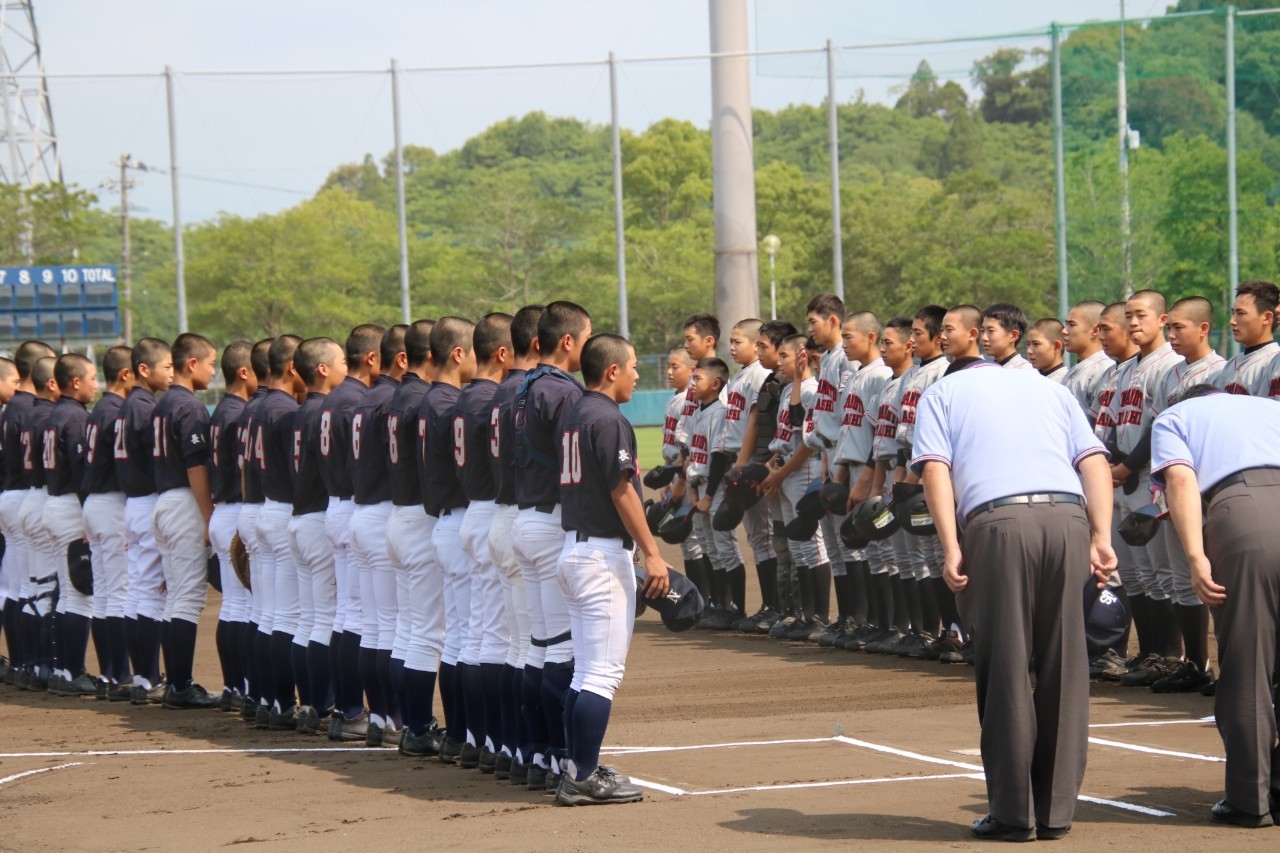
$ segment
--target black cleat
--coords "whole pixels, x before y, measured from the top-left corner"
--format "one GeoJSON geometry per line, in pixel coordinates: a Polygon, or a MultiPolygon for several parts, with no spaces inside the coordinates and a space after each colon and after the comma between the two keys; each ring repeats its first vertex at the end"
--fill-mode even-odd
{"type": "Polygon", "coordinates": [[[458,760],[459,766],[464,769],[476,769],[479,765],[481,752],[479,748],[469,743],[465,742],[460,745],[458,760]]]}
{"type": "Polygon", "coordinates": [[[480,753],[478,764],[478,768],[482,774],[495,774],[498,754],[493,752],[486,747],[482,747],[480,753]]]}
{"type": "Polygon", "coordinates": [[[211,695],[199,684],[192,682],[184,688],[179,689],[170,684],[164,695],[163,706],[170,710],[211,709],[218,709],[220,702],[220,698],[211,695]]]}
{"type": "Polygon", "coordinates": [[[451,737],[446,735],[443,740],[439,752],[439,756],[442,762],[446,764],[456,764],[461,752],[461,744],[451,737]]]}
{"type": "Polygon", "coordinates": [[[496,758],[495,762],[494,771],[495,779],[500,780],[506,780],[510,779],[513,762],[513,757],[505,753],[499,753],[496,758]]]}
{"type": "Polygon", "coordinates": [[[536,764],[529,764],[527,768],[526,779],[528,789],[532,791],[545,791],[546,787],[546,780],[548,776],[548,770],[536,764]]]}
{"type": "Polygon", "coordinates": [[[509,782],[514,785],[518,785],[527,786],[528,782],[529,765],[513,759],[510,768],[509,782]]]}
{"type": "Polygon", "coordinates": [[[1158,680],[1151,685],[1153,692],[1158,693],[1169,693],[1198,692],[1213,680],[1209,673],[1201,670],[1199,666],[1193,661],[1184,661],[1177,669],[1170,674],[1158,680]]]}
{"type": "Polygon", "coordinates": [[[383,744],[383,726],[370,720],[367,724],[366,729],[365,745],[369,747],[381,747],[383,744]]]}
{"type": "Polygon", "coordinates": [[[566,774],[561,778],[556,793],[556,804],[566,806],[631,803],[643,800],[643,792],[639,788],[624,781],[607,767],[597,767],[595,771],[583,781],[576,781],[566,774]]]}
{"type": "Polygon", "coordinates": [[[398,748],[402,755],[414,757],[426,757],[439,755],[443,736],[434,717],[421,735],[414,735],[407,726],[403,729],[398,748]]]}
{"type": "Polygon", "coordinates": [[[298,706],[291,704],[287,709],[278,712],[273,709],[269,712],[268,721],[268,729],[272,731],[297,731],[299,714],[298,706]]]}

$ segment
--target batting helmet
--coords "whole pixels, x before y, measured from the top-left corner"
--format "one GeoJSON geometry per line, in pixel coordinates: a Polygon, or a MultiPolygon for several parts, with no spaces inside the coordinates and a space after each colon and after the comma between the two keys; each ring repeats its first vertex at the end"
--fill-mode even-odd
{"type": "Polygon", "coordinates": [[[870,541],[858,532],[855,517],[856,513],[851,512],[844,520],[841,525],[839,533],[842,542],[848,549],[859,550],[866,548],[870,541]]]}
{"type": "Polygon", "coordinates": [[[89,543],[83,539],[77,539],[67,545],[67,561],[69,578],[74,589],[84,595],[93,595],[94,591],[93,577],[91,563],[91,553],[89,543]]]}
{"type": "Polygon", "coordinates": [[[923,487],[915,484],[898,483],[893,486],[892,509],[901,529],[910,534],[924,536],[933,535],[937,532],[925,499],[923,487]]]}
{"type": "Polygon", "coordinates": [[[658,529],[660,524],[667,514],[669,510],[666,501],[656,501],[651,498],[644,500],[643,504],[647,525],[652,535],[658,535],[658,529]]]}
{"type": "Polygon", "coordinates": [[[853,511],[854,527],[859,536],[869,541],[881,541],[888,538],[900,528],[891,506],[886,506],[880,497],[872,497],[858,504],[853,511]]]}
{"type": "Polygon", "coordinates": [[[643,478],[643,484],[647,487],[655,490],[664,488],[672,482],[677,474],[681,471],[681,467],[677,465],[663,465],[651,469],[643,478]]]}
{"type": "Polygon", "coordinates": [[[692,532],[693,524],[692,505],[687,503],[667,514],[659,526],[658,534],[667,544],[679,544],[684,542],[692,532]]]}
{"type": "Polygon", "coordinates": [[[1124,541],[1131,546],[1138,547],[1146,546],[1158,533],[1160,520],[1163,516],[1161,509],[1154,504],[1144,506],[1128,514],[1121,522],[1118,527],[1119,534],[1124,541]]]}
{"type": "Polygon", "coordinates": [[[643,589],[647,576],[643,568],[637,565],[634,569],[637,588],[637,600],[643,600],[645,605],[659,613],[664,624],[670,631],[677,632],[689,629],[702,618],[705,602],[694,584],[684,575],[674,569],[668,569],[670,589],[665,596],[655,599],[645,598],[643,589]]]}

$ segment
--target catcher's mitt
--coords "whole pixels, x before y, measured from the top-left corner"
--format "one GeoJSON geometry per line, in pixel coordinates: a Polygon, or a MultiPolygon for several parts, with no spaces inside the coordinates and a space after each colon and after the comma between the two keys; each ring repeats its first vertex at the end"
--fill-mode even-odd
{"type": "Polygon", "coordinates": [[[206,569],[207,581],[219,594],[223,591],[222,586],[220,568],[220,561],[217,554],[210,549],[206,548],[207,552],[206,569]]]}
{"type": "Polygon", "coordinates": [[[250,564],[248,552],[241,538],[238,533],[233,536],[230,545],[230,556],[234,573],[245,588],[251,591],[250,570],[250,564]]]}

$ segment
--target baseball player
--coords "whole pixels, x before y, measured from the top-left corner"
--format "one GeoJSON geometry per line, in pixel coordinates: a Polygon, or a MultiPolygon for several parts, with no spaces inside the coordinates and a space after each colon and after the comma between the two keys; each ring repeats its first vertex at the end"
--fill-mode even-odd
{"type": "MultiPolygon", "coordinates": [[[[253,418],[261,401],[267,394],[270,377],[269,352],[274,339],[263,339],[254,344],[250,354],[250,365],[259,387],[247,402],[236,424],[236,446],[241,478],[242,497],[236,532],[249,557],[251,578],[261,571],[264,558],[259,549],[256,528],[257,516],[264,502],[259,466],[250,462],[253,456],[252,439],[253,418]]],[[[264,583],[261,589],[249,591],[249,628],[243,641],[242,654],[250,691],[242,705],[241,714],[245,722],[264,729],[269,725],[270,704],[266,698],[270,689],[271,675],[269,653],[269,634],[262,633],[263,605],[270,600],[264,583]]]]}
{"type": "MultiPolygon", "coordinates": [[[[846,360],[861,365],[842,390],[838,407],[841,417],[839,440],[833,451],[835,479],[850,486],[846,513],[875,493],[874,435],[875,405],[893,374],[879,353],[881,326],[877,317],[869,312],[856,312],[849,315],[842,326],[842,343],[846,360]]],[[[863,551],[851,551],[852,562],[847,577],[852,602],[849,623],[831,645],[841,645],[855,637],[867,637],[883,621],[870,590],[871,560],[883,561],[881,542],[863,551]]]]}
{"type": "MultiPolygon", "coordinates": [[[[4,488],[5,474],[3,448],[3,409],[17,392],[19,383],[17,366],[11,359],[0,357],[0,490],[4,488]]],[[[8,575],[1,558],[0,561],[0,608],[8,609],[8,602],[16,598],[16,590],[11,597],[8,575]]],[[[16,638],[10,637],[9,630],[9,617],[5,610],[0,610],[0,630],[9,640],[9,653],[13,655],[16,638]]],[[[11,661],[9,657],[0,656],[0,679],[8,679],[11,668],[11,661]]],[[[3,535],[3,515],[0,509],[0,535],[3,535]]],[[[3,508],[3,493],[0,492],[0,508],[3,508]]]]}
{"type": "Polygon", "coordinates": [[[1073,393],[1091,423],[1096,424],[1098,416],[1097,405],[1103,379],[1115,363],[1103,349],[1099,336],[1098,325],[1105,306],[1102,302],[1086,301],[1077,304],[1069,311],[1063,329],[1064,350],[1074,355],[1077,361],[1068,371],[1063,380],[1064,386],[1073,393]]]}
{"type": "Polygon", "coordinates": [[[721,551],[722,540],[736,539],[736,529],[721,538],[711,526],[711,514],[718,506],[713,496],[724,498],[719,486],[727,467],[726,458],[711,452],[711,444],[724,429],[726,408],[721,398],[728,380],[728,367],[720,358],[709,357],[698,361],[692,376],[689,392],[699,404],[687,421],[688,457],[685,476],[694,510],[693,524],[712,569],[709,581],[713,597],[721,605],[694,626],[700,629],[729,629],[746,614],[742,612],[745,591],[745,570],[741,565],[735,542],[721,551]]]}
{"type": "Polygon", "coordinates": [[[23,448],[23,463],[30,487],[21,507],[18,522],[28,545],[24,598],[33,615],[24,644],[35,652],[34,665],[27,689],[43,692],[48,690],[55,666],[57,618],[55,607],[58,590],[58,566],[52,555],[42,514],[49,495],[45,489],[45,464],[44,448],[45,426],[60,393],[53,374],[56,359],[47,356],[36,361],[31,374],[37,397],[25,420],[18,440],[23,448]]]}
{"type": "Polygon", "coordinates": [[[1018,307],[1009,303],[997,303],[988,307],[983,313],[981,344],[985,355],[1003,367],[1011,369],[1033,369],[1032,365],[1018,353],[1017,347],[1025,336],[1028,323],[1025,313],[1018,307]]]}
{"type": "Polygon", "coordinates": [[[473,377],[459,395],[452,418],[452,425],[457,479],[467,503],[459,533],[460,543],[469,563],[463,582],[470,586],[468,594],[454,594],[463,630],[463,644],[459,659],[467,705],[466,716],[479,748],[478,767],[482,773],[494,773],[501,740],[501,676],[509,639],[500,574],[490,555],[489,538],[496,507],[496,484],[493,474],[490,427],[493,417],[493,398],[512,361],[511,315],[491,312],[479,321],[473,330],[473,377]]]}
{"type": "Polygon", "coordinates": [[[972,304],[964,304],[950,308],[944,316],[939,337],[939,343],[943,354],[953,361],[959,358],[981,358],[980,342],[983,318],[981,310],[972,304]]]}
{"type": "Polygon", "coordinates": [[[242,340],[231,343],[223,351],[220,362],[226,392],[211,414],[210,430],[211,492],[214,508],[209,523],[209,545],[218,558],[221,577],[222,598],[215,638],[224,684],[220,699],[220,710],[240,712],[246,698],[252,695],[248,688],[246,664],[243,649],[250,623],[251,609],[248,592],[234,572],[230,554],[240,512],[241,490],[241,475],[236,435],[238,422],[249,398],[257,392],[258,383],[251,364],[252,342],[242,340]]]}
{"type": "Polygon", "coordinates": [[[1045,318],[1035,322],[1028,330],[1026,338],[1027,361],[1043,376],[1060,384],[1065,380],[1067,369],[1063,361],[1063,323],[1053,318],[1045,318]]]}
{"type": "Polygon", "coordinates": [[[198,622],[206,601],[208,525],[213,509],[210,475],[211,450],[209,412],[194,394],[209,387],[216,370],[217,348],[206,337],[186,332],[175,339],[171,350],[174,375],[172,385],[155,407],[152,418],[154,437],[154,471],[157,493],[152,529],[161,558],[166,589],[162,631],[163,647],[168,683],[163,704],[169,710],[219,708],[221,700],[192,679],[198,622]]]}
{"type": "MultiPolygon", "coordinates": [[[[843,348],[842,329],[846,314],[844,302],[837,295],[828,293],[812,297],[806,310],[806,321],[809,332],[821,351],[820,364],[817,371],[818,395],[814,410],[812,430],[807,430],[804,439],[808,447],[821,457],[823,477],[827,480],[837,479],[832,453],[839,440],[843,416],[840,406],[843,389],[856,373],[861,364],[848,361],[843,348]]],[[[823,640],[829,646],[842,632],[853,631],[856,592],[850,574],[855,558],[851,552],[847,554],[838,534],[839,522],[836,516],[825,514],[821,521],[824,541],[829,555],[837,601],[837,616],[823,640]]]]}
{"type": "Polygon", "coordinates": [[[516,499],[514,476],[514,397],[528,372],[536,367],[539,355],[537,328],[544,306],[531,304],[517,311],[511,323],[511,338],[514,355],[513,366],[493,396],[491,424],[491,464],[497,487],[497,507],[490,529],[490,555],[502,575],[504,608],[508,618],[509,643],[503,674],[502,706],[503,748],[495,763],[495,777],[499,780],[508,779],[512,784],[527,785],[530,736],[523,705],[524,672],[529,652],[531,607],[541,607],[540,601],[532,602],[514,554],[512,532],[519,510],[516,499]]]}
{"type": "MultiPolygon", "coordinates": [[[[1149,451],[1134,453],[1144,435],[1149,432],[1156,402],[1166,384],[1167,376],[1182,360],[1165,340],[1166,308],[1164,296],[1154,290],[1137,291],[1126,303],[1125,316],[1129,337],[1139,350],[1131,368],[1117,374],[1116,437],[1117,447],[1126,457],[1121,461],[1113,460],[1112,470],[1114,483],[1121,487],[1134,474],[1138,475],[1137,487],[1131,490],[1122,488],[1124,510],[1129,513],[1154,501],[1149,475],[1149,451]]],[[[1157,536],[1144,547],[1130,549],[1141,581],[1140,595],[1129,589],[1129,600],[1140,642],[1148,651],[1135,670],[1121,677],[1124,686],[1148,686],[1174,671],[1182,655],[1182,644],[1172,597],[1172,573],[1164,536],[1157,536]]]]}
{"type": "Polygon", "coordinates": [[[69,696],[94,695],[98,693],[98,681],[85,671],[85,659],[93,610],[93,596],[76,589],[69,577],[68,546],[85,538],[80,495],[84,484],[85,436],[88,414],[86,407],[96,397],[98,388],[96,366],[80,354],[68,353],[60,356],[54,366],[54,378],[60,394],[45,424],[43,437],[45,488],[48,496],[44,509],[45,539],[49,547],[47,560],[58,575],[57,636],[58,668],[52,676],[49,690],[56,695],[69,696]]]}
{"type": "Polygon", "coordinates": [[[5,633],[9,644],[10,664],[6,674],[6,684],[28,685],[36,651],[23,641],[34,631],[31,623],[35,617],[22,601],[28,586],[29,544],[20,524],[21,507],[30,489],[29,475],[24,464],[24,450],[20,438],[24,421],[29,415],[36,399],[31,373],[37,360],[55,355],[48,345],[38,341],[25,341],[14,352],[14,362],[18,383],[0,416],[0,439],[3,443],[4,474],[4,491],[0,498],[0,521],[6,541],[2,575],[5,582],[5,633]]]}
{"type": "Polygon", "coordinates": [[[1280,351],[1280,346],[1274,340],[1275,329],[1280,319],[1280,289],[1270,282],[1251,280],[1238,285],[1231,313],[1230,324],[1234,340],[1242,347],[1242,352],[1230,359],[1219,375],[1220,386],[1230,393],[1267,397],[1273,399],[1280,398],[1280,378],[1276,374],[1276,358],[1280,351]]]}
{"type": "Polygon", "coordinates": [[[392,509],[388,472],[387,421],[391,400],[408,366],[403,340],[407,325],[394,325],[386,331],[380,344],[380,375],[355,408],[351,426],[352,457],[355,510],[351,523],[351,554],[358,574],[362,617],[359,672],[370,707],[366,746],[397,746],[402,719],[391,685],[390,658],[395,638],[398,610],[396,573],[388,556],[386,532],[392,509]]]}
{"type": "Polygon", "coordinates": [[[335,590],[334,557],[323,536],[328,498],[321,476],[320,424],[325,398],[347,378],[347,367],[344,349],[332,339],[320,337],[302,341],[294,353],[293,366],[300,381],[308,388],[308,395],[293,415],[291,448],[293,502],[288,531],[292,559],[297,571],[299,619],[293,635],[295,665],[299,648],[305,649],[305,665],[293,667],[300,701],[296,730],[305,734],[318,734],[327,727],[334,705],[330,665],[330,644],[334,642],[335,590]]]}
{"type": "Polygon", "coordinates": [[[131,355],[131,366],[137,382],[121,406],[116,423],[116,442],[113,450],[118,480],[126,496],[125,511],[127,586],[125,607],[126,629],[132,631],[130,659],[133,673],[132,704],[163,703],[166,686],[161,677],[159,656],[165,593],[160,590],[164,580],[162,562],[153,531],[152,520],[158,496],[153,467],[156,450],[152,415],[156,405],[155,393],[168,390],[174,378],[174,366],[169,344],[155,338],[142,338],[134,345],[131,355]]]}
{"type": "Polygon", "coordinates": [[[297,574],[288,534],[293,498],[293,421],[297,410],[296,387],[300,382],[292,361],[302,338],[287,333],[274,339],[268,352],[269,372],[268,391],[256,405],[251,418],[246,467],[254,470],[263,498],[252,532],[257,544],[257,561],[251,560],[252,583],[259,612],[258,662],[266,664],[262,679],[267,715],[265,728],[282,731],[297,729],[295,658],[293,639],[300,613],[297,574]]]}
{"type": "MultiPolygon", "coordinates": [[[[756,411],[759,391],[770,372],[759,361],[756,348],[762,322],[753,318],[739,321],[732,329],[729,340],[730,358],[741,368],[729,378],[725,391],[725,425],[718,438],[712,442],[711,453],[724,455],[726,468],[767,461],[768,453],[757,453],[756,411]]],[[[767,501],[759,501],[745,511],[742,523],[747,540],[752,551],[762,599],[761,610],[738,621],[731,627],[757,634],[762,623],[766,632],[778,618],[776,595],[777,581],[777,554],[773,547],[767,501]]],[[[735,531],[713,531],[718,549],[727,551],[735,568],[743,564],[735,531]]],[[[742,569],[742,581],[733,580],[734,590],[743,589],[735,601],[745,606],[745,569],[742,569]]],[[[711,517],[715,516],[723,499],[723,490],[717,490],[718,499],[711,509],[711,517]]]]}
{"type": "Polygon", "coordinates": [[[371,385],[379,378],[381,367],[381,342],[386,330],[374,324],[361,324],[349,333],[344,345],[348,373],[347,378],[326,396],[321,412],[320,427],[321,474],[329,499],[325,521],[325,539],[334,556],[335,594],[334,633],[341,633],[341,641],[330,646],[335,708],[328,735],[333,740],[366,741],[368,723],[359,671],[362,624],[359,579],[350,551],[351,521],[354,511],[352,476],[352,425],[355,409],[371,385]]]}
{"type": "Polygon", "coordinates": [[[462,386],[470,380],[475,368],[473,341],[475,325],[461,317],[444,317],[436,323],[431,332],[430,353],[436,370],[435,379],[419,406],[418,415],[424,477],[422,487],[425,511],[436,519],[431,535],[436,567],[443,580],[443,644],[441,648],[438,681],[447,724],[446,735],[440,749],[441,760],[450,763],[464,759],[467,769],[478,767],[483,734],[478,742],[472,723],[467,711],[475,710],[476,700],[467,698],[468,688],[474,686],[474,677],[468,682],[461,657],[470,618],[470,565],[461,543],[461,529],[468,502],[458,479],[454,416],[462,386]]]}
{"type": "Polygon", "coordinates": [[[556,802],[561,805],[624,803],[642,800],[641,790],[599,763],[599,755],[610,715],[613,696],[622,679],[634,621],[636,584],[631,553],[638,542],[645,556],[647,597],[658,598],[669,590],[668,569],[645,523],[641,501],[634,431],[617,407],[630,399],[639,377],[634,350],[623,337],[599,334],[582,346],[581,367],[587,390],[564,418],[559,458],[565,542],[560,561],[559,582],[570,610],[576,666],[566,699],[564,724],[569,730],[568,765],[557,787],[556,802]]]}
{"type": "MultiPolygon", "coordinates": [[[[721,333],[719,320],[713,314],[697,313],[685,318],[683,326],[683,335],[686,352],[694,365],[703,358],[714,357],[721,333]]],[[[712,568],[707,543],[703,542],[700,532],[695,529],[686,540],[683,550],[687,557],[692,557],[697,563],[689,577],[699,589],[710,609],[720,606],[712,587],[712,568]]],[[[676,431],[677,439],[680,446],[680,461],[682,465],[687,462],[689,455],[689,441],[688,422],[698,408],[698,402],[694,399],[690,388],[686,388],[685,396],[676,431]]],[[[672,485],[673,499],[684,501],[688,499],[685,491],[686,481],[683,473],[672,485]]],[[[691,369],[689,382],[693,381],[691,369]]]]}
{"type": "MultiPolygon", "coordinates": [[[[793,335],[782,342],[778,349],[778,377],[786,383],[781,390],[774,436],[769,446],[774,455],[770,462],[770,473],[760,487],[767,494],[777,494],[781,501],[781,517],[788,525],[796,516],[796,504],[814,479],[820,476],[820,462],[802,440],[803,429],[817,400],[817,380],[811,376],[803,336],[793,335]]],[[[825,539],[820,527],[811,540],[791,542],[801,600],[800,616],[785,636],[789,639],[815,639],[826,632],[831,582],[825,539]]]]}
{"type": "MultiPolygon", "coordinates": [[[[545,307],[538,324],[540,364],[526,376],[514,399],[515,485],[519,513],[513,533],[513,548],[530,597],[537,595],[541,601],[541,613],[530,607],[531,636],[526,679],[524,703],[528,713],[535,713],[534,697],[539,701],[546,730],[546,742],[532,742],[527,780],[529,789],[541,789],[558,781],[559,762],[566,754],[563,704],[573,673],[573,650],[570,640],[570,619],[558,579],[559,561],[565,538],[561,524],[559,450],[561,420],[582,395],[582,388],[570,374],[580,369],[581,348],[591,334],[591,320],[586,310],[572,302],[558,300],[545,307]]],[[[531,738],[540,737],[543,732],[532,730],[531,738]]]]}
{"type": "Polygon", "coordinates": [[[422,449],[418,429],[418,409],[436,373],[430,355],[430,336],[435,324],[433,320],[418,320],[407,328],[404,340],[406,370],[389,404],[387,420],[388,470],[392,509],[387,528],[388,556],[396,572],[398,604],[396,630],[391,657],[392,686],[404,721],[398,750],[405,755],[437,755],[441,736],[432,711],[443,627],[443,590],[431,540],[435,519],[426,514],[419,470],[422,449]]]}
{"type": "MultiPolygon", "coordinates": [[[[675,391],[665,406],[662,453],[663,462],[668,465],[682,464],[684,452],[681,435],[692,376],[696,362],[685,347],[681,346],[672,350],[668,356],[666,373],[668,384],[675,391]]],[[[685,573],[696,585],[700,583],[709,590],[709,578],[705,576],[703,545],[698,536],[690,535],[681,544],[685,573]]],[[[682,480],[673,483],[667,493],[670,497],[678,492],[682,495],[684,484],[682,480]]]]}
{"type": "Polygon", "coordinates": [[[1103,584],[1117,563],[1109,543],[1111,504],[1105,452],[1070,394],[1056,383],[1043,383],[1033,372],[1000,371],[988,362],[963,360],[953,363],[952,376],[930,388],[917,403],[911,470],[922,477],[945,556],[945,580],[953,591],[962,594],[974,631],[982,751],[990,809],[987,816],[973,822],[971,832],[979,839],[1018,841],[1061,838],[1070,830],[1083,777],[1088,741],[1088,683],[1080,572],[1086,561],[1103,584]],[[991,415],[1013,398],[1026,404],[1021,419],[991,415]],[[963,541],[953,514],[943,509],[955,505],[964,521],[963,541]]]}

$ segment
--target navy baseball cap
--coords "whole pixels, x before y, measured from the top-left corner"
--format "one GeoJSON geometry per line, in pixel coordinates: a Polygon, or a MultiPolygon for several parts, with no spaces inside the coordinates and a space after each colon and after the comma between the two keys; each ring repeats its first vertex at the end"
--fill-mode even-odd
{"type": "Polygon", "coordinates": [[[637,600],[643,600],[645,606],[654,610],[658,613],[668,630],[678,632],[689,629],[701,619],[705,606],[705,602],[695,585],[684,575],[673,568],[668,570],[670,589],[665,596],[655,599],[645,598],[643,586],[648,576],[641,566],[635,565],[634,570],[637,587],[637,600]]]}
{"type": "Polygon", "coordinates": [[[746,510],[762,499],[758,487],[768,475],[768,470],[764,464],[753,463],[748,465],[732,467],[724,476],[721,486],[724,491],[724,503],[731,503],[746,510]]]}
{"type": "Polygon", "coordinates": [[[722,500],[712,519],[712,530],[723,532],[732,531],[743,521],[747,507],[731,502],[726,499],[722,500]]]}
{"type": "Polygon", "coordinates": [[[807,541],[813,539],[821,522],[821,515],[817,518],[807,518],[802,515],[798,515],[785,525],[785,537],[792,541],[807,541]]]}
{"type": "Polygon", "coordinates": [[[643,485],[651,489],[661,489],[670,484],[681,470],[681,466],[677,465],[664,465],[653,468],[643,476],[643,485]]]}
{"type": "Polygon", "coordinates": [[[1118,649],[1131,617],[1123,601],[1115,591],[1108,587],[1098,588],[1095,579],[1091,576],[1084,586],[1084,603],[1086,638],[1086,644],[1089,659],[1092,660],[1105,653],[1109,649],[1118,649]]]}
{"type": "Polygon", "coordinates": [[[804,494],[796,503],[795,509],[798,518],[808,520],[819,521],[825,516],[827,511],[823,503],[821,493],[823,482],[821,478],[817,478],[810,483],[804,494]]]}
{"type": "Polygon", "coordinates": [[[1166,515],[1157,505],[1151,504],[1139,508],[1126,516],[1118,526],[1118,533],[1127,544],[1134,547],[1142,547],[1151,541],[1158,533],[1160,520],[1166,515]]]}
{"type": "Polygon", "coordinates": [[[850,490],[848,485],[832,481],[822,485],[820,492],[820,499],[827,513],[838,516],[844,516],[847,512],[847,504],[850,490]]]}

